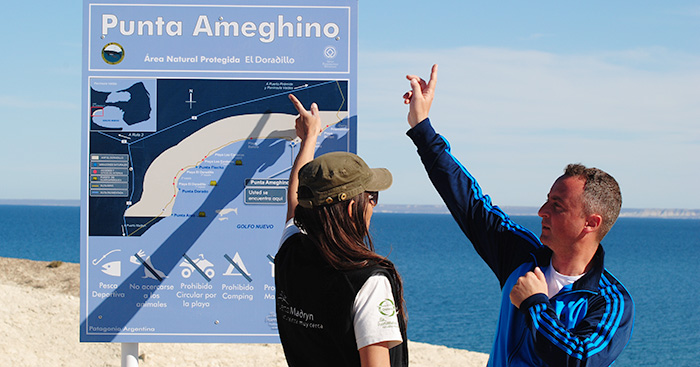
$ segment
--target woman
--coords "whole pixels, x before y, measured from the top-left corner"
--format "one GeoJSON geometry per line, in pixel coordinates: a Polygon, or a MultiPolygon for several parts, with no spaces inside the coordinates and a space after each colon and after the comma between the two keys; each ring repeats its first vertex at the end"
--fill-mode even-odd
{"type": "Polygon", "coordinates": [[[321,125],[318,108],[314,102],[308,112],[294,95],[289,96],[300,115],[296,121],[296,132],[301,139],[300,150],[292,168],[289,181],[287,223],[275,261],[275,272],[278,328],[287,361],[290,366],[408,366],[401,279],[392,263],[374,252],[368,229],[379,191],[387,189],[392,183],[391,173],[385,169],[370,169],[361,158],[351,153],[339,152],[328,153],[314,159],[314,152],[321,125]]]}

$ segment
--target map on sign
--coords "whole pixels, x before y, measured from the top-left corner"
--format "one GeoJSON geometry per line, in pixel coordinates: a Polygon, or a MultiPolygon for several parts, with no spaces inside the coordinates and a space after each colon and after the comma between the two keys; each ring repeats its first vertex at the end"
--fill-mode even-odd
{"type": "Polygon", "coordinates": [[[91,80],[90,96],[91,106],[91,130],[97,130],[142,131],[156,131],[155,102],[155,79],[136,80],[132,79],[96,79],[91,80]]]}
{"type": "MultiPolygon", "coordinates": [[[[294,109],[288,99],[289,92],[301,98],[308,94],[323,109],[321,113],[326,128],[320,146],[329,151],[349,148],[346,99],[347,82],[341,81],[272,81],[176,80],[166,79],[151,83],[156,87],[149,93],[139,93],[142,103],[129,102],[148,110],[148,95],[155,96],[158,90],[168,90],[168,97],[157,100],[158,122],[154,131],[105,131],[100,128],[91,131],[91,158],[119,155],[127,161],[115,168],[126,174],[117,179],[113,170],[104,173],[106,162],[94,162],[90,191],[91,201],[97,205],[105,200],[103,189],[115,190],[117,182],[122,184],[116,204],[91,214],[90,236],[141,236],[162,219],[183,220],[194,216],[225,221],[226,205],[238,198],[245,204],[286,204],[279,190],[285,190],[286,182],[277,184],[262,193],[247,181],[253,178],[286,179],[295,153],[294,109]]],[[[142,81],[132,80],[129,89],[146,84],[142,81]]],[[[92,107],[105,100],[102,93],[92,93],[98,96],[99,102],[91,102],[92,107]]],[[[124,115],[133,113],[125,106],[118,108],[124,115]]],[[[94,84],[106,84],[105,79],[98,79],[94,84]]]]}
{"type": "Polygon", "coordinates": [[[317,153],[350,149],[350,123],[346,99],[348,82],[340,80],[285,80],[125,79],[91,78],[90,104],[91,108],[89,198],[89,236],[88,257],[92,271],[87,280],[96,285],[89,297],[89,331],[100,333],[124,333],[129,331],[151,335],[176,335],[181,326],[148,321],[160,318],[188,319],[190,332],[208,334],[254,335],[276,339],[276,319],[274,313],[274,259],[284,223],[289,172],[298,149],[294,125],[296,112],[287,95],[293,93],[308,106],[313,101],[319,105],[324,128],[318,143],[317,153]],[[237,306],[246,302],[268,302],[268,306],[258,308],[262,314],[236,313],[237,306]],[[133,130],[139,125],[145,130],[133,130]]]}

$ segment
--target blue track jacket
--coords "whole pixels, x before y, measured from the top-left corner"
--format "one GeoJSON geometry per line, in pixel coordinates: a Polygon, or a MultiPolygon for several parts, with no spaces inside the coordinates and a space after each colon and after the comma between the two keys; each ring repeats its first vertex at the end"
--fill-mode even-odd
{"type": "Polygon", "coordinates": [[[552,253],[533,233],[515,223],[483,194],[475,179],[450,152],[449,142],[435,132],[428,118],[407,132],[415,144],[430,179],[446,204],[452,215],[475,249],[499,279],[502,290],[501,307],[497,331],[488,366],[607,366],[613,363],[629,341],[633,327],[634,313],[633,301],[624,286],[603,267],[604,252],[602,246],[598,248],[591,270],[573,284],[565,287],[550,300],[545,294],[536,294],[523,301],[520,310],[511,304],[509,295],[518,278],[536,267],[548,267],[552,253]]]}

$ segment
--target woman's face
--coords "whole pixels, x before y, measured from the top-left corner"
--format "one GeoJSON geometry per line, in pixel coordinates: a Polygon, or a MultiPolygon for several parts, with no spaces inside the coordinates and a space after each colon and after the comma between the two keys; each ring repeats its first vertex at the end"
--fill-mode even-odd
{"type": "Polygon", "coordinates": [[[367,229],[369,232],[370,223],[373,212],[374,205],[373,205],[369,204],[371,205],[366,205],[365,210],[365,218],[367,229]]]}
{"type": "Polygon", "coordinates": [[[365,217],[367,228],[368,232],[369,230],[370,222],[373,211],[374,206],[376,206],[378,199],[378,192],[367,192],[368,196],[368,205],[366,205],[365,210],[365,217]]]}

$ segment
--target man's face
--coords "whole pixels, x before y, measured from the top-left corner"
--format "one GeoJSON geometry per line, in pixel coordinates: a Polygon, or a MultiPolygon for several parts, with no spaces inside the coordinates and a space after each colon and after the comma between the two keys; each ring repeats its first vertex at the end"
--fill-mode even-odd
{"type": "Polygon", "coordinates": [[[540,238],[541,241],[556,253],[556,252],[568,249],[574,243],[582,237],[586,221],[583,209],[582,197],[585,181],[577,177],[566,177],[562,176],[556,180],[549,192],[547,200],[540,209],[538,214],[542,219],[542,232],[540,238]]]}

